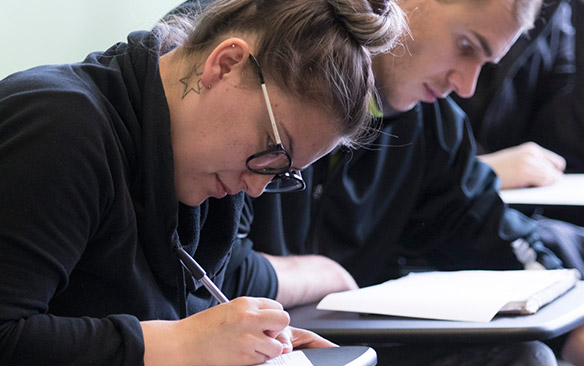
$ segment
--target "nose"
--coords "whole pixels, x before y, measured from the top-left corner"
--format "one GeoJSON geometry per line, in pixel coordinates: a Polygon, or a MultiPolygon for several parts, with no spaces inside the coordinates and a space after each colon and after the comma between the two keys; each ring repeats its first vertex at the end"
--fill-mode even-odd
{"type": "Polygon", "coordinates": [[[482,67],[482,64],[475,62],[467,62],[448,72],[448,82],[453,91],[463,98],[469,98],[474,95],[479,74],[482,67]]]}
{"type": "Polygon", "coordinates": [[[250,172],[246,172],[242,178],[244,182],[245,186],[244,190],[248,195],[252,197],[256,197],[260,196],[269,182],[273,179],[274,175],[267,175],[257,174],[250,172]]]}

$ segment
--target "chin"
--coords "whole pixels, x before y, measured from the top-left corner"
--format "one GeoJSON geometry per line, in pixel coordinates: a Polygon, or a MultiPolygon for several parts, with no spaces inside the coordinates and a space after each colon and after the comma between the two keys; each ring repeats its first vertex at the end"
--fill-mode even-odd
{"type": "Polygon", "coordinates": [[[188,201],[180,200],[178,201],[184,205],[191,207],[199,206],[206,200],[198,200],[188,201]]]}
{"type": "MultiPolygon", "coordinates": [[[[397,112],[405,112],[410,110],[416,106],[419,102],[419,101],[414,99],[414,100],[406,98],[400,98],[396,96],[398,98],[388,98],[388,106],[390,110],[392,109],[397,112]]],[[[385,110],[387,108],[384,108],[384,112],[385,110]]]]}
{"type": "Polygon", "coordinates": [[[420,101],[414,101],[412,102],[407,102],[399,104],[395,107],[394,108],[396,111],[401,112],[406,112],[414,108],[419,102],[420,101]]]}
{"type": "Polygon", "coordinates": [[[199,206],[210,196],[200,197],[200,195],[199,195],[194,194],[190,196],[186,196],[178,197],[178,201],[184,205],[193,207],[195,206],[199,206]]]}
{"type": "Polygon", "coordinates": [[[196,200],[192,202],[189,206],[193,206],[192,207],[196,206],[200,206],[208,197],[204,199],[202,199],[196,200]]]}

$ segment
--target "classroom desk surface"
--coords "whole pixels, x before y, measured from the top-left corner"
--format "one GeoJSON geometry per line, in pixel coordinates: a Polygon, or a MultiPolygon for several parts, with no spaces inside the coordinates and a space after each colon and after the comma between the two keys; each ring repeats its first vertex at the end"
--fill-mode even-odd
{"type": "Polygon", "coordinates": [[[529,216],[536,214],[549,218],[569,222],[580,226],[584,226],[584,193],[581,188],[584,184],[584,174],[566,174],[563,179],[557,183],[550,186],[509,190],[500,191],[501,198],[511,207],[529,216]]]}
{"type": "Polygon", "coordinates": [[[292,326],[309,329],[334,342],[342,344],[370,344],[436,342],[486,342],[543,340],[553,338],[566,333],[584,323],[584,281],[580,281],[575,287],[559,298],[539,310],[536,314],[524,316],[498,316],[490,322],[484,323],[432,320],[372,315],[344,312],[317,310],[316,303],[298,307],[289,310],[292,326]]]}
{"type": "Polygon", "coordinates": [[[343,347],[324,348],[310,349],[306,349],[302,351],[314,366],[348,365],[355,366],[373,366],[377,365],[377,354],[372,348],[363,346],[345,346],[343,347]]]}

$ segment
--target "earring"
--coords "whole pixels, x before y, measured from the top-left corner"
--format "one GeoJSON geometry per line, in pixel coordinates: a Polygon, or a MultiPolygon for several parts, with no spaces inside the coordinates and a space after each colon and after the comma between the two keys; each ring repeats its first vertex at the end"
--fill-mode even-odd
{"type": "Polygon", "coordinates": [[[230,46],[233,48],[235,48],[235,45],[233,44],[230,46]]]}
{"type": "Polygon", "coordinates": [[[212,85],[210,83],[207,87],[207,89],[211,89],[212,85]]]}

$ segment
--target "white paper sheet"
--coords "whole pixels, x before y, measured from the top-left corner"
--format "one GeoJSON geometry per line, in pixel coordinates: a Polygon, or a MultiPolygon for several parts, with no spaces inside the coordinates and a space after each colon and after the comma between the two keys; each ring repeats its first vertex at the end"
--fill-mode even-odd
{"type": "Polygon", "coordinates": [[[298,366],[313,366],[313,365],[306,355],[301,351],[294,351],[289,353],[281,355],[258,366],[270,365],[275,366],[273,365],[285,366],[289,365],[298,366]]]}
{"type": "Polygon", "coordinates": [[[560,181],[550,186],[519,189],[505,190],[500,191],[500,195],[504,202],[511,204],[530,204],[553,205],[567,205],[584,206],[584,174],[566,174],[560,181]]]}
{"type": "Polygon", "coordinates": [[[541,271],[533,270],[531,271],[463,271],[412,273],[405,277],[378,285],[355,290],[327,295],[318,305],[317,309],[377,314],[432,319],[481,322],[489,322],[504,305],[511,301],[520,301],[548,286],[566,274],[566,270],[541,271]]]}

